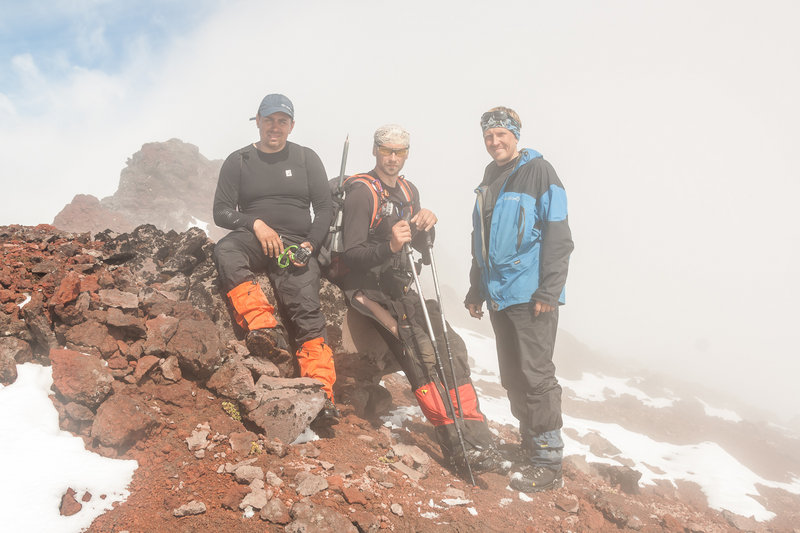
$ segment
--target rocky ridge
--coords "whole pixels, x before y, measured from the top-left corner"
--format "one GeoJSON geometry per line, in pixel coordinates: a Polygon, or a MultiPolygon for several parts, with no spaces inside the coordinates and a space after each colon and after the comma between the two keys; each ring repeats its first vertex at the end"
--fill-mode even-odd
{"type": "Polygon", "coordinates": [[[227,232],[211,224],[213,198],[222,161],[205,159],[196,146],[177,139],[171,139],[164,142],[145,143],[141,149],[130,157],[120,175],[118,188],[112,196],[99,199],[92,195],[79,194],[57,214],[53,222],[56,227],[71,232],[98,232],[108,229],[118,232],[129,232],[141,224],[151,224],[163,231],[183,231],[192,226],[209,225],[205,228],[215,241],[227,232]]]}
{"type": "MultiPolygon", "coordinates": [[[[579,457],[571,457],[565,467],[566,488],[529,497],[507,490],[507,478],[494,474],[481,475],[473,488],[444,467],[430,426],[420,419],[391,430],[378,419],[392,408],[415,404],[409,387],[378,344],[363,353],[352,353],[359,326],[346,315],[339,290],[326,284],[322,294],[339,377],[335,391],[345,418],[326,439],[300,444],[289,444],[305,431],[322,402],[318,384],[249,355],[219,293],[211,254],[214,245],[200,229],[165,233],[145,224],[128,233],[73,234],[50,227],[0,227],[3,259],[0,269],[0,381],[5,384],[15,381],[17,364],[30,361],[52,366],[56,407],[62,428],[82,437],[87,448],[106,456],[136,459],[139,463],[128,500],[96,520],[89,531],[379,531],[700,531],[792,531],[792,513],[764,525],[732,513],[710,510],[696,487],[638,487],[638,473],[628,468],[588,464],[579,457]]],[[[70,488],[62,497],[62,514],[79,512],[82,502],[102,495],[78,494],[70,488]]],[[[508,426],[494,426],[503,449],[512,451],[517,434],[508,426]]]]}

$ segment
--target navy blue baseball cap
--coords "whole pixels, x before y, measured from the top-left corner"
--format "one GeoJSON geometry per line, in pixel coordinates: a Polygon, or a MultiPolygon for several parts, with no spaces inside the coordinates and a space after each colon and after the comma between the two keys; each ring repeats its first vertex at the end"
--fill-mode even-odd
{"type": "MultiPolygon", "coordinates": [[[[275,93],[265,96],[262,100],[257,113],[258,116],[265,117],[277,112],[282,112],[288,115],[293,121],[294,117],[294,110],[292,102],[284,95],[275,93]]],[[[254,120],[257,118],[252,116],[250,120],[254,120]]]]}

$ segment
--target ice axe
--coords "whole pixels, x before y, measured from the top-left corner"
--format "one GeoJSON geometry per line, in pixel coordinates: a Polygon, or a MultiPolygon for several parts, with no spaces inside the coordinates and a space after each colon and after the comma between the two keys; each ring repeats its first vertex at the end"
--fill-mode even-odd
{"type": "MultiPolygon", "coordinates": [[[[459,416],[456,416],[455,408],[450,395],[450,389],[439,352],[436,339],[422,290],[421,284],[413,260],[413,250],[408,242],[403,246],[403,251],[407,256],[421,305],[426,324],[433,348],[438,371],[440,373],[445,390],[446,404],[450,411],[450,415],[453,419],[463,456],[470,483],[474,486],[476,486],[467,454],[466,448],[459,420],[462,412],[461,409],[457,386],[455,387],[456,391],[457,400],[459,404],[459,416]]],[[[446,327],[444,333],[446,340],[447,338],[446,327]]],[[[455,375],[453,371],[454,384],[455,386],[455,375]]],[[[452,358],[451,356],[451,370],[452,368],[452,358]]],[[[437,288],[437,298],[438,296],[438,286],[437,288]]]]}

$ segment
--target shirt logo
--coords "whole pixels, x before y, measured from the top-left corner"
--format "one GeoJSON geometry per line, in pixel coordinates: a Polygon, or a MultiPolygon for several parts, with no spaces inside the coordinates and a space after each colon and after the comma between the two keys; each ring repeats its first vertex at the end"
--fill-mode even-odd
{"type": "Polygon", "coordinates": [[[291,169],[287,169],[285,172],[285,176],[288,177],[292,177],[292,173],[291,169]]]}

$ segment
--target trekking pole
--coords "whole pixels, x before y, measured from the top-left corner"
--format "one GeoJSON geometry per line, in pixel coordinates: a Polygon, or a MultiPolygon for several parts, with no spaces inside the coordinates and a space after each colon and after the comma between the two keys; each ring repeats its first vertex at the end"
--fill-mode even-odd
{"type": "Polygon", "coordinates": [[[435,291],[440,314],[443,332],[449,363],[450,369],[455,391],[456,399],[459,415],[463,420],[463,412],[454,364],[454,360],[452,355],[452,351],[447,330],[447,326],[440,289],[434,255],[433,249],[433,245],[430,233],[426,231],[426,244],[428,248],[431,264],[431,268],[435,291]]]}
{"type": "Polygon", "coordinates": [[[455,409],[450,396],[449,387],[443,365],[440,356],[434,332],[422,290],[420,280],[413,263],[413,252],[410,244],[406,243],[402,249],[407,256],[420,300],[422,309],[426,324],[433,347],[436,363],[442,378],[443,384],[445,388],[446,405],[449,407],[460,444],[470,483],[474,486],[476,486],[469,461],[467,456],[465,443],[459,422],[459,418],[455,413],[455,409]]]}

